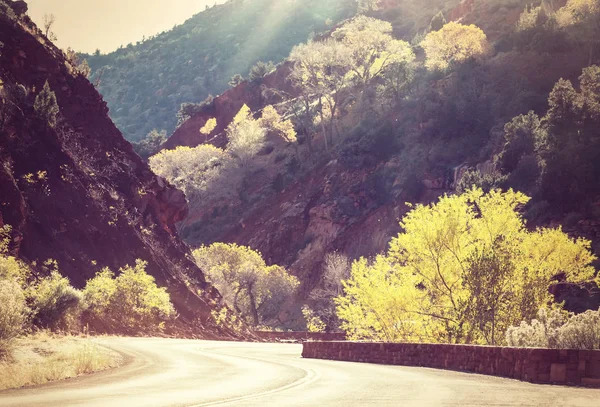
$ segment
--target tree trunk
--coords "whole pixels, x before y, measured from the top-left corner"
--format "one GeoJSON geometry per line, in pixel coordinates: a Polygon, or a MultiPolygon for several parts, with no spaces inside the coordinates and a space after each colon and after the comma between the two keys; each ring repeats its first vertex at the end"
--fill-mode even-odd
{"type": "Polygon", "coordinates": [[[241,290],[239,287],[235,294],[234,299],[234,308],[237,313],[241,315],[242,315],[242,313],[239,307],[238,302],[238,297],[241,290]]]}
{"type": "Polygon", "coordinates": [[[326,151],[327,150],[329,150],[329,145],[327,135],[327,131],[324,120],[323,111],[322,112],[323,107],[322,102],[322,98],[319,98],[319,110],[321,121],[321,127],[325,144],[326,151]]]}
{"type": "Polygon", "coordinates": [[[251,286],[248,290],[249,298],[250,302],[251,314],[253,320],[254,326],[258,326],[259,324],[259,320],[258,311],[256,306],[256,302],[252,288],[254,288],[251,286]]]}

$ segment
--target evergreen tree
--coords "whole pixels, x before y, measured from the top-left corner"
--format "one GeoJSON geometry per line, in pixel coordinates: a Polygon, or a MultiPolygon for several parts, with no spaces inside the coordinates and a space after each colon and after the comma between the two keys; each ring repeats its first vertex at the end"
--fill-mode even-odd
{"type": "Polygon", "coordinates": [[[36,97],[34,105],[34,108],[39,117],[47,122],[50,127],[55,127],[57,120],[57,116],[59,112],[59,107],[57,103],[56,95],[51,89],[48,81],[46,81],[42,90],[36,97]]]}

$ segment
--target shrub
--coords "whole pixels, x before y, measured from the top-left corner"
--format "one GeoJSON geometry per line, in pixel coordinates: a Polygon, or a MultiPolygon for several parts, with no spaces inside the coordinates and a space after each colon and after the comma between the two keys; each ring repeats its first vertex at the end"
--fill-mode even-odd
{"type": "Polygon", "coordinates": [[[506,333],[506,339],[509,346],[578,349],[600,349],[600,309],[596,311],[589,310],[581,314],[575,315],[558,310],[540,309],[537,319],[533,319],[530,324],[524,321],[518,326],[510,327],[506,333]]]}
{"type": "Polygon", "coordinates": [[[16,281],[7,279],[0,279],[0,358],[8,352],[12,340],[17,336],[22,333],[24,327],[27,319],[27,310],[24,292],[20,286],[16,281]]]}
{"type": "Polygon", "coordinates": [[[36,97],[34,105],[34,109],[38,115],[41,119],[45,120],[50,127],[55,127],[57,120],[57,116],[59,112],[59,107],[57,103],[56,95],[51,89],[48,81],[46,81],[42,90],[36,97]]]}
{"type": "Polygon", "coordinates": [[[130,333],[149,332],[163,330],[164,322],[174,318],[176,314],[169,295],[165,288],[156,286],[154,277],[146,273],[146,262],[137,259],[135,267],[128,266],[121,268],[119,276],[115,278],[113,273],[108,269],[104,269],[86,284],[83,294],[88,307],[86,314],[87,321],[100,328],[110,327],[114,330],[130,333]]]}
{"type": "Polygon", "coordinates": [[[232,87],[232,88],[237,86],[244,82],[244,78],[239,74],[235,74],[228,83],[229,86],[232,87]]]}
{"type": "Polygon", "coordinates": [[[199,103],[190,103],[186,102],[181,104],[179,110],[177,114],[177,129],[186,121],[193,116],[199,113],[209,111],[214,105],[214,96],[209,94],[203,102],[199,103]]]}
{"type": "Polygon", "coordinates": [[[572,316],[559,330],[559,335],[561,347],[573,349],[600,349],[600,308],[596,311],[589,310],[581,314],[572,316]]]}
{"type": "Polygon", "coordinates": [[[81,292],[70,285],[69,280],[65,277],[61,276],[57,270],[53,270],[49,276],[42,279],[28,289],[28,296],[31,303],[33,319],[32,318],[33,325],[42,328],[48,328],[54,330],[68,330],[72,329],[78,325],[82,307],[82,296],[81,292]]]}
{"type": "Polygon", "coordinates": [[[491,173],[482,174],[478,169],[468,169],[463,175],[459,181],[456,190],[459,193],[463,193],[475,187],[480,188],[485,192],[489,192],[490,190],[498,188],[506,179],[506,176],[502,176],[499,172],[495,171],[491,173]]]}
{"type": "Polygon", "coordinates": [[[144,139],[139,142],[133,142],[132,145],[136,153],[142,158],[147,159],[158,151],[160,147],[168,138],[167,134],[165,130],[159,131],[157,129],[153,129],[144,139]]]}
{"type": "Polygon", "coordinates": [[[254,83],[261,82],[263,78],[273,71],[275,69],[275,65],[270,61],[266,63],[261,61],[259,61],[253,66],[249,72],[248,76],[250,81],[254,83]]]}
{"type": "Polygon", "coordinates": [[[0,251],[0,279],[3,279],[15,281],[23,287],[24,287],[26,280],[28,277],[30,272],[26,265],[20,261],[13,257],[9,256],[8,257],[2,256],[0,251]]]}
{"type": "Polygon", "coordinates": [[[304,318],[306,322],[307,330],[309,332],[314,332],[316,333],[325,331],[326,326],[319,316],[317,316],[311,308],[306,305],[302,306],[302,313],[304,318]]]}
{"type": "Polygon", "coordinates": [[[559,347],[559,337],[558,330],[564,323],[566,319],[565,313],[555,309],[549,310],[543,308],[539,310],[537,319],[532,319],[531,323],[522,321],[519,326],[514,326],[507,329],[506,336],[506,341],[509,346],[522,347],[533,347],[554,348],[559,347]]]}

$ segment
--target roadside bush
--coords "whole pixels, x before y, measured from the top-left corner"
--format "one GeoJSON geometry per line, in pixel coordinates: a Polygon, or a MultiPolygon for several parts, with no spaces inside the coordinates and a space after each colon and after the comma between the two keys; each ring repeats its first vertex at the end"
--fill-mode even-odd
{"type": "Polygon", "coordinates": [[[92,279],[88,281],[83,292],[83,296],[87,305],[84,321],[90,323],[95,327],[103,330],[120,331],[127,333],[134,333],[160,331],[164,326],[164,322],[174,318],[176,314],[169,295],[164,288],[160,288],[156,285],[154,277],[146,273],[146,262],[137,259],[135,267],[128,266],[121,268],[119,276],[115,278],[113,272],[106,268],[100,272],[92,279]]]}
{"type": "Polygon", "coordinates": [[[7,279],[0,279],[0,360],[9,351],[12,340],[17,336],[22,333],[27,319],[27,309],[24,292],[21,287],[16,281],[7,279]]]}
{"type": "Polygon", "coordinates": [[[596,311],[589,310],[581,314],[572,316],[559,330],[559,335],[561,347],[573,349],[600,349],[600,309],[596,311]]]}
{"type": "Polygon", "coordinates": [[[30,272],[26,265],[20,261],[13,257],[9,256],[7,257],[2,255],[2,253],[0,250],[0,279],[12,280],[18,283],[22,287],[24,287],[26,280],[29,276],[30,272]]]}
{"type": "Polygon", "coordinates": [[[69,280],[65,277],[61,276],[57,270],[53,270],[49,276],[42,279],[36,284],[30,287],[28,296],[30,300],[32,312],[32,322],[34,326],[41,328],[47,328],[53,330],[72,330],[78,326],[83,304],[82,303],[82,295],[80,291],[71,286],[69,280]]]}
{"type": "Polygon", "coordinates": [[[581,314],[575,315],[558,310],[541,309],[538,314],[538,318],[528,323],[524,321],[518,326],[513,326],[507,330],[506,337],[509,346],[578,349],[600,349],[600,309],[596,311],[589,310],[581,314]]]}
{"type": "Polygon", "coordinates": [[[316,333],[321,332],[325,332],[326,325],[319,316],[316,315],[314,310],[312,310],[309,306],[305,305],[302,308],[302,314],[306,322],[307,331],[316,333]]]}
{"type": "Polygon", "coordinates": [[[514,326],[507,329],[506,336],[506,340],[509,346],[520,347],[558,348],[560,343],[558,330],[566,321],[568,317],[566,313],[556,309],[550,310],[543,308],[538,311],[537,319],[532,319],[530,324],[522,320],[519,326],[514,326]]]}

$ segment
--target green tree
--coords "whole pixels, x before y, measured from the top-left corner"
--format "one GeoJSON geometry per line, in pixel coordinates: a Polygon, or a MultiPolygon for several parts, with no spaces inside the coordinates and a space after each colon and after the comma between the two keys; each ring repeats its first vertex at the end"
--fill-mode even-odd
{"type": "Polygon", "coordinates": [[[560,25],[568,31],[574,40],[582,44],[586,44],[589,51],[589,64],[593,64],[595,51],[600,45],[600,0],[568,0],[567,4],[557,12],[557,18],[560,25]]]}
{"type": "Polygon", "coordinates": [[[436,15],[433,16],[429,26],[428,32],[432,32],[441,30],[447,23],[447,21],[444,15],[443,11],[439,11],[436,15]]]}
{"type": "Polygon", "coordinates": [[[273,71],[274,71],[275,65],[271,61],[267,62],[259,61],[250,69],[248,76],[250,83],[258,83],[262,82],[263,78],[273,71]]]}
{"type": "Polygon", "coordinates": [[[247,247],[234,244],[215,243],[210,246],[203,246],[193,252],[196,261],[200,268],[206,272],[207,277],[221,293],[226,303],[242,316],[249,323],[255,326],[266,325],[275,321],[282,305],[293,295],[299,283],[295,277],[290,275],[283,267],[275,265],[267,266],[259,253],[247,247]]]}
{"type": "Polygon", "coordinates": [[[498,159],[504,172],[511,172],[515,170],[523,156],[531,156],[543,149],[546,143],[547,135],[543,128],[539,116],[532,111],[524,115],[520,115],[514,118],[504,126],[504,134],[505,144],[501,153],[498,159]]]}
{"type": "Polygon", "coordinates": [[[545,145],[540,150],[540,156],[544,165],[541,182],[541,190],[544,198],[564,211],[572,210],[593,199],[600,191],[596,180],[600,173],[600,164],[597,159],[600,152],[600,138],[597,130],[600,125],[600,111],[598,101],[600,97],[600,88],[597,84],[600,79],[600,66],[585,68],[580,79],[580,92],[576,91],[570,81],[559,79],[549,97],[549,108],[544,121],[544,128],[547,133],[545,145]]]}
{"type": "Polygon", "coordinates": [[[195,115],[202,112],[209,110],[213,105],[214,101],[214,95],[209,95],[203,102],[199,103],[191,103],[187,102],[180,105],[180,108],[177,114],[177,129],[190,118],[195,115]]]}
{"type": "Polygon", "coordinates": [[[87,59],[80,60],[80,59],[76,52],[72,49],[68,48],[65,54],[67,61],[75,74],[83,76],[87,79],[91,73],[91,69],[88,64],[87,59]]]}
{"type": "Polygon", "coordinates": [[[32,322],[35,326],[43,328],[67,330],[77,328],[83,305],[81,292],[71,286],[69,281],[66,277],[62,277],[55,266],[49,276],[42,278],[35,285],[28,287],[28,298],[32,312],[32,322]]]}
{"type": "Polygon", "coordinates": [[[482,189],[484,192],[488,192],[493,189],[497,189],[505,181],[507,177],[502,175],[497,171],[494,171],[489,173],[483,174],[477,169],[468,169],[463,175],[456,185],[456,191],[459,193],[463,193],[474,188],[474,187],[482,189]]]}
{"type": "Polygon", "coordinates": [[[450,22],[444,26],[438,31],[430,32],[421,43],[421,47],[425,50],[426,56],[425,66],[431,70],[445,70],[454,65],[473,59],[477,61],[481,61],[490,55],[492,50],[485,34],[482,30],[474,25],[467,26],[454,22],[450,22]]]}
{"type": "Polygon", "coordinates": [[[244,82],[244,78],[239,74],[235,74],[228,83],[229,86],[232,87],[232,88],[237,86],[244,82]]]}
{"type": "Polygon", "coordinates": [[[165,130],[159,131],[157,129],[153,129],[142,141],[132,143],[134,149],[138,155],[143,158],[147,159],[158,151],[160,147],[167,139],[167,134],[165,130]]]}
{"type": "Polygon", "coordinates": [[[57,122],[57,116],[59,112],[59,107],[57,103],[57,99],[55,93],[51,89],[48,81],[46,81],[41,92],[37,95],[34,104],[34,109],[39,117],[44,120],[51,127],[55,127],[57,122]]]}
{"type": "Polygon", "coordinates": [[[302,308],[302,314],[306,322],[307,330],[309,332],[325,332],[326,326],[319,316],[317,316],[313,310],[305,304],[302,308]]]}
{"type": "Polygon", "coordinates": [[[540,229],[528,232],[517,209],[530,199],[520,193],[492,191],[487,195],[477,188],[459,196],[445,196],[433,205],[418,205],[405,216],[401,224],[404,231],[392,240],[387,257],[378,257],[372,265],[362,259],[353,265],[351,277],[346,283],[344,295],[338,298],[338,315],[344,322],[342,326],[352,338],[372,338],[396,341],[401,340],[458,343],[501,343],[506,329],[524,319],[533,319],[539,308],[552,300],[547,288],[553,277],[563,272],[568,281],[580,282],[594,278],[594,269],[589,264],[596,258],[589,252],[590,242],[582,239],[573,240],[559,229],[540,229]]]}
{"type": "Polygon", "coordinates": [[[11,234],[12,228],[8,225],[3,225],[0,229],[0,360],[9,352],[13,339],[24,331],[27,325],[30,311],[27,306],[25,290],[30,273],[29,269],[24,263],[13,257],[8,255],[8,250],[11,239],[11,234]]]}

